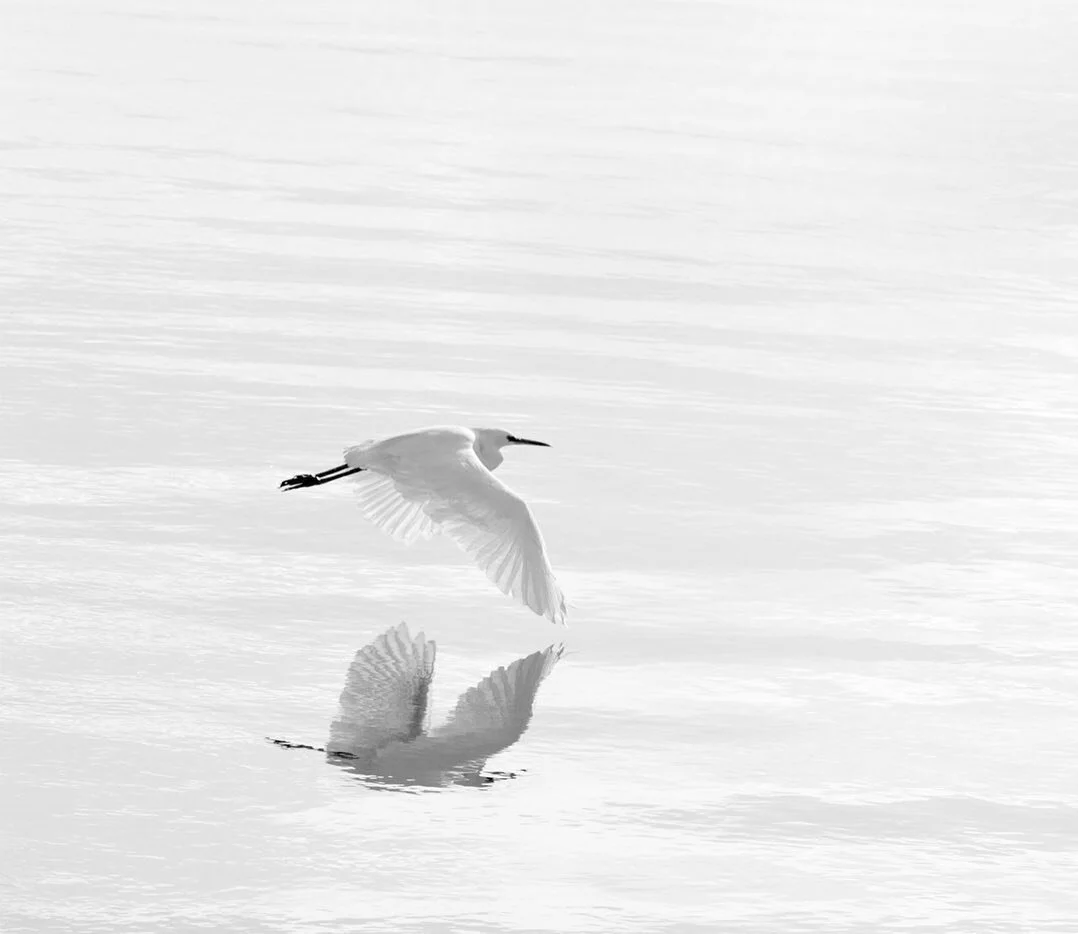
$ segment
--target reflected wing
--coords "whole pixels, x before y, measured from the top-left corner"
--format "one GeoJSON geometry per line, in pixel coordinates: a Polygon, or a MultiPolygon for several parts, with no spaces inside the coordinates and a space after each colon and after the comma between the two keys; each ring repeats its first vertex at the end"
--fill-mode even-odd
{"type": "Polygon", "coordinates": [[[357,475],[361,507],[372,522],[405,542],[439,530],[453,539],[502,591],[553,622],[565,622],[565,599],[550,567],[541,533],[527,504],[500,481],[479,460],[469,445],[466,449],[446,450],[419,463],[406,458],[386,459],[357,475]]]}
{"type": "Polygon", "coordinates": [[[562,655],[564,646],[551,646],[514,662],[508,668],[500,667],[461,696],[447,723],[429,732],[429,742],[453,748],[457,762],[483,760],[515,743],[526,729],[532,715],[534,699],[541,683],[562,655]]]}
{"type": "Polygon", "coordinates": [[[410,741],[421,733],[426,715],[436,649],[435,642],[426,640],[422,633],[413,639],[404,622],[358,651],[348,671],[344,688],[340,696],[338,715],[331,726],[327,752],[346,752],[358,754],[394,740],[410,741]]]}

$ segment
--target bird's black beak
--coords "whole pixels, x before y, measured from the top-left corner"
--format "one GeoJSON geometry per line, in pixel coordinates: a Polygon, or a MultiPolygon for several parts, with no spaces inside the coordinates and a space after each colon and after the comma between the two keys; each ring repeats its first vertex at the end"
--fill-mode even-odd
{"type": "Polygon", "coordinates": [[[516,437],[511,435],[507,437],[510,444],[518,444],[547,447],[551,447],[549,444],[544,442],[516,437]]]}

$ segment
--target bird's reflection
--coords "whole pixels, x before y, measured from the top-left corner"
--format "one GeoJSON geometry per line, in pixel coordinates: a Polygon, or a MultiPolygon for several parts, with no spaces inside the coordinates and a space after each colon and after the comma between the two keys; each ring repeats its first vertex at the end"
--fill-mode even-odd
{"type": "MultiPolygon", "coordinates": [[[[553,645],[499,668],[462,694],[445,724],[429,729],[429,697],[437,646],[421,633],[413,637],[403,622],[358,651],[349,667],[336,718],[331,724],[329,741],[324,749],[330,762],[349,770],[371,787],[402,789],[407,786],[482,785],[513,774],[483,771],[487,759],[518,741],[529,724],[537,690],[563,653],[563,645],[553,645]]],[[[313,748],[275,740],[276,744],[292,748],[313,748]]]]}

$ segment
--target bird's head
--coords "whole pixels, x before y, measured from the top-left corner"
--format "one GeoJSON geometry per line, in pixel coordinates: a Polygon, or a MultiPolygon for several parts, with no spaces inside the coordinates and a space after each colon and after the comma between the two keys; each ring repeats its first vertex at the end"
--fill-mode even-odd
{"type": "Polygon", "coordinates": [[[474,428],[475,439],[474,448],[479,459],[488,469],[492,470],[502,462],[501,448],[511,445],[527,445],[549,447],[547,443],[520,437],[501,429],[487,428],[474,428]]]}

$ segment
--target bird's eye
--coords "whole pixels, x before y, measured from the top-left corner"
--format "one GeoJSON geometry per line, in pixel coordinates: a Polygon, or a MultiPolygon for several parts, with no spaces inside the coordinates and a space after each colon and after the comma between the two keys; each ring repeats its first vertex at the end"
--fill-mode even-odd
{"type": "Polygon", "coordinates": [[[518,438],[510,434],[507,434],[507,441],[511,443],[515,443],[520,442],[518,438]]]}

